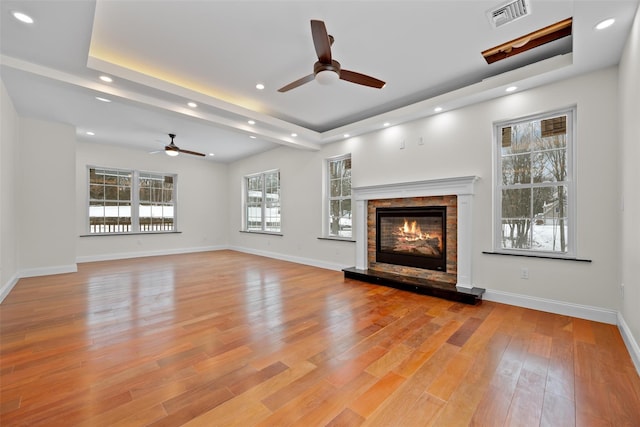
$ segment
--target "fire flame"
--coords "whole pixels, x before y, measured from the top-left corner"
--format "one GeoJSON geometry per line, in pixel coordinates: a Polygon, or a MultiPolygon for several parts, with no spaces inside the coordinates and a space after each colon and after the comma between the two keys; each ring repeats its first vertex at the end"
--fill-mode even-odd
{"type": "Polygon", "coordinates": [[[417,221],[412,221],[410,224],[405,218],[404,225],[398,229],[399,231],[400,237],[406,241],[410,241],[425,240],[430,238],[429,233],[423,233],[417,223],[417,221]]]}

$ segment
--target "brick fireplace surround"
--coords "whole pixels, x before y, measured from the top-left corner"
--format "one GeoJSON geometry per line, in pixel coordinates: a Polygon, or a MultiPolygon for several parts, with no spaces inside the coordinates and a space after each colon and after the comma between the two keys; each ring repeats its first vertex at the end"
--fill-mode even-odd
{"type": "Polygon", "coordinates": [[[459,177],[370,186],[354,187],[352,191],[355,203],[354,216],[354,235],[356,242],[356,264],[355,269],[362,270],[370,269],[429,279],[453,284],[461,290],[473,289],[473,281],[471,265],[472,229],[472,202],[474,191],[474,184],[480,177],[474,176],[459,177]],[[414,206],[421,203],[447,206],[447,273],[434,272],[408,267],[398,267],[375,262],[375,240],[375,226],[371,219],[371,212],[375,222],[375,206],[414,206]],[[457,224],[457,230],[450,229],[457,224]],[[373,224],[373,231],[369,231],[373,224]]]}

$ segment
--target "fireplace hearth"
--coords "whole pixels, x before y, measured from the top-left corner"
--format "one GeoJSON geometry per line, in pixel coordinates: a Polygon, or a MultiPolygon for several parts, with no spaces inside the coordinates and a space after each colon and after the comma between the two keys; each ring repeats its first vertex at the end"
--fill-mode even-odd
{"type": "Polygon", "coordinates": [[[446,271],[447,267],[446,228],[446,206],[417,206],[412,207],[388,208],[376,208],[376,262],[440,271],[446,271]]]}

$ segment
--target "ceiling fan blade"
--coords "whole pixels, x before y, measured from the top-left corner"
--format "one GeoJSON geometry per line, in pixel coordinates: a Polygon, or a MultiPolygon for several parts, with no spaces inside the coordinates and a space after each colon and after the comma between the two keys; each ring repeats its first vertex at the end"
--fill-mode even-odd
{"type": "Polygon", "coordinates": [[[321,63],[330,64],[332,59],[331,50],[331,46],[332,42],[327,32],[326,27],[323,21],[315,20],[311,20],[311,27],[313,40],[315,48],[318,58],[321,63]]]}
{"type": "Polygon", "coordinates": [[[340,79],[354,83],[379,89],[384,87],[386,83],[378,79],[359,73],[348,70],[342,69],[340,72],[340,79]]]}
{"type": "Polygon", "coordinates": [[[178,148],[177,151],[181,153],[189,154],[199,156],[205,156],[205,154],[198,152],[182,149],[178,148]]]}
{"type": "Polygon", "coordinates": [[[278,88],[278,92],[285,92],[300,86],[313,80],[314,80],[315,76],[314,74],[310,74],[291,83],[279,89],[278,88]]]}

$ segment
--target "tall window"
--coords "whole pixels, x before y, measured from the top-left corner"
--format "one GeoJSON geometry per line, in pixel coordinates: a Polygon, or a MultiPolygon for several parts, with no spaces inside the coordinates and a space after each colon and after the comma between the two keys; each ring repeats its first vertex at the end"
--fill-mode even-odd
{"type": "Polygon", "coordinates": [[[124,170],[89,167],[89,234],[106,234],[144,232],[175,231],[175,186],[176,176],[168,174],[141,172],[134,170],[124,170]]]}
{"type": "Polygon", "coordinates": [[[89,168],[89,219],[90,233],[123,233],[131,231],[132,221],[131,209],[132,203],[132,171],[126,171],[89,168]]]}
{"type": "Polygon", "coordinates": [[[139,185],[139,221],[140,231],[174,231],[174,176],[144,172],[140,172],[138,181],[139,185]]]}
{"type": "Polygon", "coordinates": [[[498,145],[496,188],[497,209],[496,238],[496,250],[510,252],[546,253],[552,256],[569,256],[575,254],[575,190],[575,174],[573,166],[573,119],[575,115],[575,108],[498,124],[496,130],[498,145]]]}
{"type": "Polygon", "coordinates": [[[249,175],[245,177],[245,230],[258,232],[281,232],[280,201],[280,174],[278,170],[249,175]]]}
{"type": "Polygon", "coordinates": [[[331,237],[339,237],[348,238],[352,237],[351,178],[351,157],[350,154],[333,158],[327,160],[327,177],[328,181],[327,185],[328,201],[328,235],[331,237]]]}

